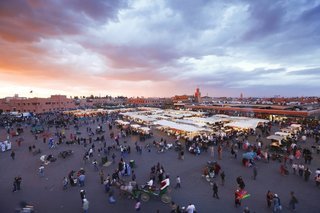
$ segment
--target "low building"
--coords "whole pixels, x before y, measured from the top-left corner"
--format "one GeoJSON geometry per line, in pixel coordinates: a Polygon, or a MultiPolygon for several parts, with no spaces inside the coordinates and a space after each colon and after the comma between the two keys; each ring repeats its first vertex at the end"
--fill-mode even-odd
{"type": "Polygon", "coordinates": [[[51,97],[47,98],[23,98],[16,95],[13,97],[9,97],[2,99],[0,99],[0,109],[4,112],[17,112],[21,113],[26,112],[39,113],[59,111],[74,109],[76,108],[76,105],[74,100],[66,97],[65,95],[52,95],[51,97]]]}
{"type": "Polygon", "coordinates": [[[276,119],[278,117],[292,117],[309,118],[307,117],[314,118],[318,118],[320,115],[320,107],[313,107],[312,109],[305,107],[298,108],[294,107],[283,106],[275,105],[262,105],[256,104],[258,105],[250,104],[223,104],[219,105],[214,105],[198,106],[190,105],[186,105],[184,108],[194,110],[201,110],[209,112],[216,114],[223,114],[241,116],[253,117],[266,118],[272,120],[276,119]]]}
{"type": "Polygon", "coordinates": [[[172,103],[171,99],[169,98],[148,98],[139,97],[135,98],[129,98],[128,100],[128,104],[139,106],[154,106],[159,107],[167,105],[172,103]]]}

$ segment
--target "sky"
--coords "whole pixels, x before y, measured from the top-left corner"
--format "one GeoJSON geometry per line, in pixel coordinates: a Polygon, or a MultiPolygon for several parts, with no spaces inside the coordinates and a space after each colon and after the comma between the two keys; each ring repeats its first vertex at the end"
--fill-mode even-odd
{"type": "Polygon", "coordinates": [[[44,97],[55,94],[64,94],[70,96],[81,95],[114,95],[156,97],[170,97],[174,95],[193,94],[196,87],[200,87],[202,94],[217,97],[226,96],[239,97],[242,92],[245,98],[251,96],[268,97],[276,95],[285,96],[320,96],[320,0],[161,0],[92,0],[88,1],[78,0],[1,0],[0,5],[0,97],[11,96],[16,93],[22,96],[37,96],[44,97]]]}

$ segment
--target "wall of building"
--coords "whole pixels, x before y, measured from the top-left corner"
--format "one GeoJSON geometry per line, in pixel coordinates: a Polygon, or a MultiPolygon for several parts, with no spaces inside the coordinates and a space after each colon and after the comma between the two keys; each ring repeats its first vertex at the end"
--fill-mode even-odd
{"type": "Polygon", "coordinates": [[[51,97],[47,98],[10,98],[0,99],[0,109],[4,111],[5,112],[26,112],[41,113],[46,112],[61,111],[65,110],[74,109],[76,108],[76,105],[73,99],[70,99],[63,95],[52,95],[51,97]]]}

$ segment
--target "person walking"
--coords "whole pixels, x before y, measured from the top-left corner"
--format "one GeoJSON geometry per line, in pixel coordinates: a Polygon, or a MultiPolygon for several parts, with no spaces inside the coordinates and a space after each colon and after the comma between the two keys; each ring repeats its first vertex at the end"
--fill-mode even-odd
{"type": "Polygon", "coordinates": [[[44,165],[41,165],[39,168],[39,176],[42,177],[44,176],[44,165]]]}
{"type": "Polygon", "coordinates": [[[272,203],[273,197],[273,195],[269,189],[266,195],[267,204],[268,208],[270,208],[272,203]]]}
{"type": "Polygon", "coordinates": [[[176,179],[176,184],[175,189],[180,188],[181,188],[181,180],[180,176],[177,176],[176,179]]]}
{"type": "Polygon", "coordinates": [[[17,190],[17,177],[15,177],[13,183],[13,188],[12,192],[16,192],[17,190]]]}
{"type": "Polygon", "coordinates": [[[98,165],[98,163],[96,159],[92,162],[92,163],[94,167],[94,170],[97,171],[99,170],[98,165]]]}
{"type": "Polygon", "coordinates": [[[218,187],[215,181],[213,184],[213,197],[219,199],[218,192],[218,187]]]}
{"type": "Polygon", "coordinates": [[[298,203],[298,200],[295,195],[293,191],[290,193],[290,197],[291,196],[289,203],[289,210],[290,208],[293,212],[296,208],[296,204],[298,203]]]}
{"type": "Polygon", "coordinates": [[[63,182],[63,190],[66,190],[68,185],[68,178],[66,177],[64,177],[63,180],[62,184],[63,182]]]}
{"type": "Polygon", "coordinates": [[[249,207],[245,207],[245,210],[244,208],[243,213],[250,213],[250,211],[249,207]]]}
{"type": "Polygon", "coordinates": [[[257,167],[255,166],[253,166],[253,179],[256,180],[257,174],[257,167]]]}
{"type": "Polygon", "coordinates": [[[304,165],[300,163],[298,166],[298,173],[300,177],[303,177],[303,173],[305,168],[304,169],[304,165]]]}
{"type": "Polygon", "coordinates": [[[304,179],[306,182],[309,181],[309,180],[311,173],[310,169],[307,167],[306,168],[304,172],[304,179]]]}
{"type": "Polygon", "coordinates": [[[16,152],[12,151],[10,157],[11,155],[12,160],[16,159],[15,158],[15,153],[16,152]]]}
{"type": "Polygon", "coordinates": [[[273,209],[273,213],[276,213],[281,212],[282,208],[281,202],[280,199],[277,194],[274,194],[273,201],[273,205],[274,205],[273,209]]]}
{"type": "Polygon", "coordinates": [[[102,169],[101,169],[99,173],[100,181],[101,184],[105,183],[104,182],[104,173],[102,169]]]}
{"type": "Polygon", "coordinates": [[[17,176],[16,178],[16,182],[17,190],[21,190],[21,184],[22,180],[21,176],[17,176]]]}
{"type": "Polygon", "coordinates": [[[214,158],[214,146],[211,145],[209,148],[210,152],[210,155],[213,160],[214,158]]]}
{"type": "Polygon", "coordinates": [[[222,160],[222,147],[223,146],[219,145],[217,150],[218,152],[218,159],[221,160],[222,160]]]}
{"type": "Polygon", "coordinates": [[[89,208],[89,202],[85,197],[82,201],[82,208],[84,212],[85,213],[87,213],[89,208]]]}
{"type": "Polygon", "coordinates": [[[196,212],[196,208],[194,204],[189,203],[189,204],[185,210],[187,213],[192,213],[196,212]]]}
{"type": "Polygon", "coordinates": [[[235,192],[235,207],[238,208],[236,207],[241,206],[241,194],[239,189],[238,188],[235,192]]]}
{"type": "Polygon", "coordinates": [[[175,202],[171,201],[171,212],[169,213],[177,213],[177,207],[178,207],[175,202]]]}
{"type": "Polygon", "coordinates": [[[85,183],[85,178],[87,177],[83,174],[80,174],[78,178],[79,185],[80,187],[84,187],[85,183]]]}
{"type": "Polygon", "coordinates": [[[115,163],[115,160],[116,156],[114,152],[111,157],[112,157],[112,163],[115,163]]]}
{"type": "Polygon", "coordinates": [[[140,211],[141,209],[141,203],[139,199],[138,198],[135,204],[135,211],[140,211]]]}
{"type": "Polygon", "coordinates": [[[80,190],[80,197],[83,204],[85,197],[86,199],[86,194],[85,190],[80,190]]]}
{"type": "Polygon", "coordinates": [[[225,174],[223,170],[220,175],[221,179],[221,185],[224,186],[225,180],[225,174]]]}
{"type": "Polygon", "coordinates": [[[131,177],[132,181],[135,181],[136,179],[136,175],[133,169],[132,172],[132,179],[131,177]]]}
{"type": "Polygon", "coordinates": [[[238,185],[241,190],[243,190],[245,188],[245,184],[242,178],[242,176],[238,176],[236,180],[238,185]]]}

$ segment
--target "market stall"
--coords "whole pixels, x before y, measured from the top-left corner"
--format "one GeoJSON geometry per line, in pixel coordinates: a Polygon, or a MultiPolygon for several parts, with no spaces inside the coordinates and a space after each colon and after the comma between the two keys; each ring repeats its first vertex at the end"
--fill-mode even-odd
{"type": "Polygon", "coordinates": [[[184,124],[180,124],[175,122],[164,120],[161,120],[154,122],[154,125],[158,125],[161,126],[162,129],[166,130],[167,133],[177,135],[183,136],[192,137],[198,134],[202,131],[205,131],[205,129],[190,125],[184,124]]]}

